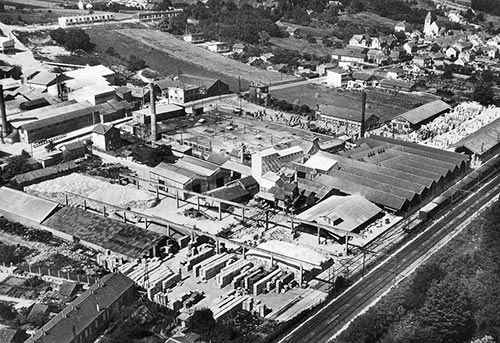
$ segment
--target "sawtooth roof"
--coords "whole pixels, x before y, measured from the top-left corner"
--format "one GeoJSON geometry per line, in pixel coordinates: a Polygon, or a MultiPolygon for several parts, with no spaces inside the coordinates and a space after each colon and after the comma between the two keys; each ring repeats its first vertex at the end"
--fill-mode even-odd
{"type": "Polygon", "coordinates": [[[331,187],[331,189],[336,189],[344,193],[352,195],[353,194],[359,194],[371,202],[387,208],[393,209],[398,211],[404,208],[407,204],[407,199],[379,190],[365,186],[333,176],[327,175],[318,175],[314,180],[314,182],[331,187]]]}

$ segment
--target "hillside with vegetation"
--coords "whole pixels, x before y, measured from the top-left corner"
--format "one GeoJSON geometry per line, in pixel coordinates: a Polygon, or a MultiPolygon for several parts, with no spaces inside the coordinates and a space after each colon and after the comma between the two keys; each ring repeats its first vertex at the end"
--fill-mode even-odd
{"type": "Polygon", "coordinates": [[[383,298],[380,302],[358,318],[336,339],[334,343],[416,343],[420,342],[439,343],[491,343],[500,341],[500,273],[500,201],[497,201],[490,209],[484,212],[461,233],[415,272],[413,276],[383,298]]]}

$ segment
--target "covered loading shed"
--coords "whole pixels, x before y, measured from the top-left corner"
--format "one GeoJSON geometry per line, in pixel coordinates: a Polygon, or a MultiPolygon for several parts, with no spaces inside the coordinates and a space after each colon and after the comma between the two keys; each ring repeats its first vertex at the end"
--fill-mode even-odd
{"type": "Polygon", "coordinates": [[[10,188],[4,186],[0,188],[0,214],[8,220],[22,224],[29,227],[39,228],[40,224],[47,218],[56,211],[58,207],[58,203],[41,198],[10,188]]]}
{"type": "Polygon", "coordinates": [[[142,229],[137,226],[112,219],[81,209],[70,206],[65,206],[50,216],[42,222],[43,226],[54,234],[65,239],[76,240],[97,250],[104,251],[109,251],[129,259],[138,259],[144,256],[155,256],[161,246],[165,244],[165,237],[157,233],[147,230],[142,229]]]}
{"type": "Polygon", "coordinates": [[[497,151],[500,144],[500,118],[499,118],[481,128],[453,145],[455,152],[459,153],[463,153],[468,156],[473,155],[484,161],[490,157],[497,151]]]}
{"type": "Polygon", "coordinates": [[[396,131],[401,132],[406,132],[413,131],[419,129],[423,125],[431,121],[440,115],[450,110],[452,107],[445,102],[441,100],[436,100],[423,105],[413,109],[398,116],[391,121],[392,128],[396,131]]]}
{"type": "Polygon", "coordinates": [[[369,224],[383,212],[379,207],[369,201],[359,194],[343,196],[333,195],[298,215],[297,218],[302,220],[320,223],[320,224],[331,225],[343,230],[353,232],[358,232],[369,224]]]}

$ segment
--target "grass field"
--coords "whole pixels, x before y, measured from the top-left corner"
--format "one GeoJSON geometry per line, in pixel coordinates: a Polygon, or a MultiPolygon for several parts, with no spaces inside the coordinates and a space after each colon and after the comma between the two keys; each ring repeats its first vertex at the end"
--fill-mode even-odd
{"type": "MultiPolygon", "coordinates": [[[[281,100],[285,100],[290,103],[306,104],[313,109],[317,108],[317,105],[329,105],[350,110],[361,111],[361,93],[357,91],[330,89],[324,86],[316,84],[308,84],[299,86],[281,89],[272,91],[272,96],[277,99],[281,100]]],[[[367,114],[373,114],[381,118],[382,121],[389,120],[400,114],[430,101],[435,100],[435,98],[427,95],[411,94],[393,94],[372,90],[367,90],[367,105],[366,110],[367,114]]]]}
{"type": "MultiPolygon", "coordinates": [[[[158,65],[149,64],[153,69],[166,68],[173,63],[172,72],[177,73],[176,67],[180,67],[183,73],[195,73],[191,69],[193,64],[200,68],[218,74],[225,75],[225,80],[232,79],[231,85],[233,89],[237,87],[237,80],[240,76],[242,81],[251,82],[271,83],[280,81],[282,76],[277,73],[271,72],[253,67],[247,65],[215,53],[209,52],[201,48],[183,41],[172,35],[158,31],[142,29],[124,29],[116,32],[127,37],[129,46],[133,45],[137,42],[149,46],[148,53],[155,54],[160,51],[164,57],[158,65]],[[170,57],[165,60],[166,56],[170,57]],[[185,69],[181,68],[185,65],[185,69]]],[[[290,78],[289,76],[283,75],[283,79],[290,78]]]]}

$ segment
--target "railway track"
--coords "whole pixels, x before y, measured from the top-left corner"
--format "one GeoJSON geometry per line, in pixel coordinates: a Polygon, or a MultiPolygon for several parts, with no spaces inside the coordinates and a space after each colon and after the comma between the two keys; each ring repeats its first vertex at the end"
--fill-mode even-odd
{"type": "Polygon", "coordinates": [[[327,304],[302,323],[276,342],[281,343],[325,343],[337,333],[350,321],[385,292],[396,280],[405,277],[404,271],[421,258],[428,254],[431,249],[440,242],[468,217],[475,213],[496,195],[500,193],[500,175],[497,175],[475,193],[460,203],[441,218],[428,227],[424,232],[394,254],[383,261],[364,278],[359,281],[338,297],[327,304]]]}

